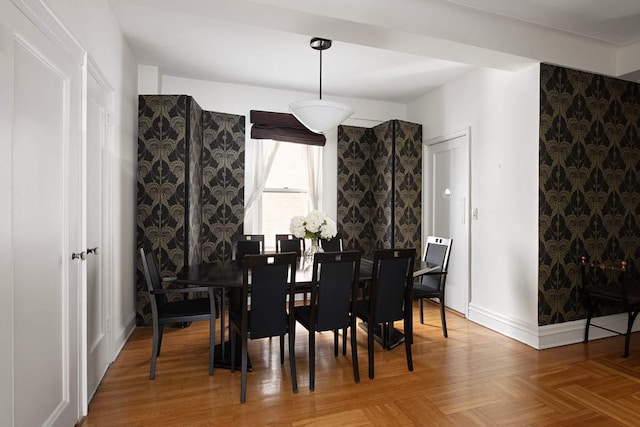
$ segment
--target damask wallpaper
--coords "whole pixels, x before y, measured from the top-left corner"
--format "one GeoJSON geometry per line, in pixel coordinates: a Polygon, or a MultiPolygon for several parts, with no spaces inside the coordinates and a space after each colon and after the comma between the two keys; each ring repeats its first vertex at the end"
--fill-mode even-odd
{"type": "Polygon", "coordinates": [[[337,221],[338,233],[343,239],[344,248],[358,250],[366,254],[372,254],[374,245],[373,230],[371,222],[371,209],[373,197],[371,187],[373,168],[371,157],[371,151],[372,129],[343,125],[338,127],[337,206],[337,221]]]}
{"type": "Polygon", "coordinates": [[[393,247],[393,225],[395,211],[394,206],[394,194],[393,189],[395,174],[393,167],[394,155],[394,128],[393,123],[389,121],[372,128],[371,153],[372,168],[371,173],[371,182],[372,200],[370,220],[373,233],[372,239],[374,249],[387,249],[393,247]]]}
{"type": "Polygon", "coordinates": [[[202,170],[203,166],[202,162],[203,154],[203,122],[202,118],[203,112],[199,105],[191,98],[187,98],[189,105],[189,125],[185,131],[188,143],[186,144],[187,154],[189,160],[186,164],[189,178],[189,183],[185,191],[188,209],[188,226],[187,237],[188,241],[187,250],[187,264],[197,264],[201,262],[202,258],[201,242],[200,238],[202,223],[202,193],[203,175],[202,170]]]}
{"type": "MultiPolygon", "coordinates": [[[[200,188],[202,179],[197,173],[201,168],[202,132],[200,108],[192,98],[184,95],[145,95],[139,97],[137,197],[137,246],[150,245],[156,254],[162,276],[174,276],[188,260],[200,261],[199,244],[201,195],[190,190],[193,186],[196,191],[200,188]]],[[[140,261],[138,259],[137,286],[137,324],[148,323],[150,319],[149,298],[140,261]]]]}
{"type": "Polygon", "coordinates": [[[232,239],[235,234],[242,234],[244,227],[244,182],[245,160],[245,117],[236,115],[204,111],[203,115],[204,125],[203,178],[203,201],[202,256],[204,262],[215,263],[223,263],[231,260],[232,239]]]}
{"type": "Polygon", "coordinates": [[[540,79],[539,266],[538,324],[545,325],[585,318],[586,314],[580,280],[580,257],[584,255],[590,260],[627,260],[632,273],[637,272],[637,261],[640,255],[640,84],[541,63],[540,79]]]}
{"type": "Polygon", "coordinates": [[[422,125],[396,120],[394,124],[395,150],[394,170],[395,174],[394,189],[395,193],[394,204],[394,247],[400,248],[407,247],[415,247],[419,256],[421,254],[422,212],[422,125]]]}
{"type": "Polygon", "coordinates": [[[397,247],[415,247],[420,254],[421,242],[421,209],[422,129],[421,125],[392,119],[373,128],[364,128],[349,126],[338,126],[338,184],[337,195],[338,213],[337,224],[345,243],[345,247],[357,249],[368,255],[372,254],[374,249],[397,247]]]}
{"type": "MultiPolygon", "coordinates": [[[[167,277],[174,276],[186,264],[200,263],[204,255],[208,261],[220,245],[215,240],[225,240],[223,229],[229,228],[229,223],[241,224],[243,215],[244,137],[244,117],[202,111],[193,98],[185,95],[143,95],[139,97],[137,191],[137,246],[150,245],[157,256],[162,276],[167,277]]],[[[137,283],[137,325],[150,324],[151,310],[140,260],[138,260],[137,283]]]]}

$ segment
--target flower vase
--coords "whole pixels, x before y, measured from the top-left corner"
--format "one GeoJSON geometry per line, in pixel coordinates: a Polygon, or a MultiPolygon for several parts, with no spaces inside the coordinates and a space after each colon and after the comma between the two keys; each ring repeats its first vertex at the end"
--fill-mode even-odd
{"type": "Polygon", "coordinates": [[[320,247],[319,243],[319,239],[312,238],[310,247],[305,250],[304,255],[304,261],[306,265],[312,265],[314,260],[314,255],[317,253],[324,252],[322,248],[320,247]]]}

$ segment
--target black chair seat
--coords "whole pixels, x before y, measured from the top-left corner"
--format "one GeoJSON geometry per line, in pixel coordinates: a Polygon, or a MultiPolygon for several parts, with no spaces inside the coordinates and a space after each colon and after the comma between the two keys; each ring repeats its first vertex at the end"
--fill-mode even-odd
{"type": "Polygon", "coordinates": [[[192,317],[203,316],[208,318],[211,312],[211,307],[209,298],[197,298],[195,299],[179,300],[166,303],[158,309],[158,315],[160,319],[178,317],[192,317]]]}
{"type": "Polygon", "coordinates": [[[310,323],[311,309],[311,305],[306,305],[304,306],[299,306],[294,308],[294,313],[297,321],[301,323],[304,327],[308,329],[310,323]]]}
{"type": "Polygon", "coordinates": [[[416,283],[413,287],[413,298],[432,298],[439,297],[441,293],[437,285],[438,284],[428,284],[416,283]]]}
{"type": "Polygon", "coordinates": [[[361,299],[356,301],[355,300],[354,308],[356,315],[360,318],[366,320],[367,316],[368,316],[369,306],[369,300],[367,299],[361,299]]]}
{"type": "Polygon", "coordinates": [[[627,303],[633,305],[640,304],[640,282],[627,282],[625,283],[614,283],[607,285],[596,286],[588,291],[590,296],[608,300],[619,303],[627,303]]]}
{"type": "MultiPolygon", "coordinates": [[[[296,317],[296,320],[300,323],[306,328],[308,329],[310,325],[311,313],[311,308],[310,304],[305,306],[299,306],[294,308],[294,312],[296,317]]],[[[337,320],[335,324],[339,324],[338,329],[341,329],[349,326],[350,319],[348,315],[345,315],[343,320],[337,320]]]]}
{"type": "Polygon", "coordinates": [[[618,262],[606,261],[599,263],[587,263],[587,259],[584,255],[581,259],[581,272],[587,315],[584,338],[585,343],[589,341],[589,330],[591,326],[617,334],[625,336],[625,341],[623,357],[629,357],[630,340],[635,320],[640,313],[640,282],[631,280],[627,268],[627,261],[618,262]],[[626,332],[616,331],[603,326],[592,324],[592,320],[599,305],[606,306],[613,306],[621,309],[627,313],[627,327],[626,332]]]}
{"type": "MultiPolygon", "coordinates": [[[[241,324],[242,314],[240,311],[230,311],[229,316],[230,322],[232,321],[236,324],[241,324]]],[[[250,329],[248,332],[248,338],[252,339],[263,338],[263,336],[256,336],[254,333],[253,337],[250,329]]],[[[253,316],[251,310],[248,310],[247,313],[248,323],[251,324],[253,316]]],[[[276,319],[275,317],[271,317],[267,322],[274,321],[274,323],[281,323],[282,320],[276,319]]],[[[285,315],[284,319],[287,323],[288,316],[285,315]]],[[[268,329],[272,329],[269,326],[268,329]]],[[[263,325],[264,327],[264,320],[263,325]]]]}

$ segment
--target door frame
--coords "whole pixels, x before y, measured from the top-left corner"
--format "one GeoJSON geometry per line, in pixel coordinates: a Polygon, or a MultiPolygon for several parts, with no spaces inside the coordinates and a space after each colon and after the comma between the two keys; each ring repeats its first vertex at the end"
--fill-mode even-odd
{"type": "MultiPolygon", "coordinates": [[[[103,264],[101,269],[102,283],[110,288],[106,293],[107,305],[105,313],[106,317],[106,340],[108,348],[108,358],[111,364],[114,358],[114,345],[112,324],[114,292],[113,280],[115,276],[114,262],[113,211],[113,179],[115,144],[114,125],[115,99],[114,89],[109,83],[93,58],[88,53],[83,72],[83,94],[82,105],[83,113],[82,147],[83,153],[82,166],[83,219],[82,223],[85,248],[87,233],[87,208],[86,204],[87,196],[87,146],[88,142],[87,121],[89,92],[88,91],[88,80],[90,76],[108,93],[107,108],[107,125],[102,158],[102,183],[102,239],[101,255],[103,264]]],[[[87,272],[85,268],[81,289],[81,313],[80,326],[81,353],[80,372],[81,410],[83,416],[87,416],[90,397],[88,387],[88,344],[87,340],[88,318],[87,308],[88,298],[88,291],[87,272]]]]}
{"type": "MultiPolygon", "coordinates": [[[[431,147],[436,144],[461,137],[466,138],[464,143],[467,159],[467,167],[468,180],[467,185],[468,191],[465,197],[467,201],[465,208],[465,234],[467,238],[468,246],[468,251],[467,255],[468,263],[468,268],[466,296],[466,303],[464,315],[467,319],[469,314],[469,305],[471,301],[471,291],[472,287],[471,276],[472,257],[471,244],[471,208],[472,204],[471,197],[472,192],[471,183],[471,127],[469,126],[462,130],[423,140],[423,154],[422,158],[423,182],[426,177],[430,176],[430,161],[431,147]]],[[[427,238],[433,230],[433,193],[431,185],[423,188],[422,201],[423,208],[422,213],[422,237],[423,245],[426,245],[427,238]]],[[[424,253],[424,246],[421,252],[424,253]]]]}

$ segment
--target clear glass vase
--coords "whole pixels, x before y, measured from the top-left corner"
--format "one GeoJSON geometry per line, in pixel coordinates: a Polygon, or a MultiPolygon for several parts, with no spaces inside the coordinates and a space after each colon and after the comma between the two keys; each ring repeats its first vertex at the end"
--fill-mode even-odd
{"type": "Polygon", "coordinates": [[[319,239],[315,238],[311,238],[311,245],[305,250],[304,255],[304,261],[306,265],[312,265],[314,260],[314,255],[317,253],[324,252],[322,248],[320,247],[319,243],[319,239]]]}

